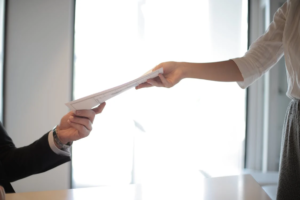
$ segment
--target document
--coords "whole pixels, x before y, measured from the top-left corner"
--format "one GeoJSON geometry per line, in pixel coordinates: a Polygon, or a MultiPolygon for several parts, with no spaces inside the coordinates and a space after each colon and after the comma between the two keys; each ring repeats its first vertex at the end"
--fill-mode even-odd
{"type": "Polygon", "coordinates": [[[158,74],[163,74],[163,68],[161,68],[157,70],[152,72],[152,71],[147,72],[147,73],[140,77],[131,81],[115,87],[105,90],[101,92],[90,95],[67,103],[65,104],[73,111],[85,109],[90,109],[95,107],[111,98],[116,96],[124,92],[129,89],[147,81],[149,79],[154,78],[158,76],[158,74]]]}

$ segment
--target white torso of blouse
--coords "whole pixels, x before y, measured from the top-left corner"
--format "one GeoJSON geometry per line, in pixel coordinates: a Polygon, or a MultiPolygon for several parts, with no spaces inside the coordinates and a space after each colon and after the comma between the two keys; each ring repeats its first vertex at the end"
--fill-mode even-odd
{"type": "Polygon", "coordinates": [[[249,50],[243,57],[239,58],[233,59],[241,71],[244,81],[238,83],[242,88],[246,88],[274,66],[284,54],[286,63],[288,84],[287,96],[290,98],[300,99],[300,0],[288,0],[283,6],[276,11],[273,21],[264,35],[259,38],[251,45],[249,50]]]}

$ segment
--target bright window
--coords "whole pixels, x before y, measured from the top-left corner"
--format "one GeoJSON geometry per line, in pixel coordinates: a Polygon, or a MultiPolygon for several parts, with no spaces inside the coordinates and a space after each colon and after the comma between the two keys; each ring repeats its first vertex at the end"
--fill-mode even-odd
{"type": "MultiPolygon", "coordinates": [[[[135,183],[150,184],[159,182],[188,183],[196,183],[201,176],[200,170],[213,176],[234,174],[243,168],[245,133],[245,90],[240,89],[236,83],[224,83],[190,79],[181,81],[176,87],[170,89],[160,88],[150,88],[137,91],[133,89],[108,101],[104,112],[95,119],[93,131],[89,137],[73,144],[73,187],[135,183]]],[[[158,64],[165,61],[210,62],[219,61],[241,56],[247,51],[247,0],[116,0],[112,1],[96,0],[76,0],[75,38],[75,62],[74,95],[75,99],[106,89],[131,80],[141,75],[158,64]]]]}

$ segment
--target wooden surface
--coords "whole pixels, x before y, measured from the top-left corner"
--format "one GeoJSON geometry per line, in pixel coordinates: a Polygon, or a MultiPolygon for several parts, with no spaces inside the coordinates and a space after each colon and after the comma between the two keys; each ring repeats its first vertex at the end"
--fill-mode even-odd
{"type": "Polygon", "coordinates": [[[195,199],[193,198],[201,200],[271,200],[268,196],[255,180],[253,179],[251,175],[243,175],[241,176],[234,176],[213,178],[204,180],[202,186],[198,187],[194,190],[195,194],[189,193],[185,193],[187,191],[180,191],[180,188],[186,188],[184,187],[175,187],[172,189],[173,186],[165,187],[170,189],[161,190],[162,187],[155,187],[140,185],[113,186],[89,188],[74,189],[55,191],[33,192],[26,193],[6,194],[6,200],[59,200],[77,200],[86,199],[93,200],[91,199],[112,200],[146,200],[155,198],[155,200],[160,199],[195,199]],[[187,196],[180,196],[180,192],[186,195],[187,196]]]}

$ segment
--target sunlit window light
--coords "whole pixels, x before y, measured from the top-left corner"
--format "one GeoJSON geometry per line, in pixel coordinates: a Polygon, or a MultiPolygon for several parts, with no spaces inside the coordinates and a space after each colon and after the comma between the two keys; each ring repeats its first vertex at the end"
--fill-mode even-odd
{"type": "MultiPolygon", "coordinates": [[[[81,187],[138,183],[142,184],[171,183],[198,183],[202,176],[200,170],[212,176],[230,175],[242,170],[244,161],[245,123],[245,90],[240,89],[236,83],[224,83],[199,80],[184,80],[172,89],[158,88],[150,88],[137,91],[133,89],[108,101],[103,113],[96,117],[91,135],[87,139],[78,141],[73,147],[72,174],[74,187],[81,187]]],[[[161,62],[170,61],[205,62],[219,61],[241,56],[247,51],[247,0],[228,1],[218,0],[124,0],[107,1],[101,0],[76,0],[75,32],[74,99],[113,87],[138,77],[161,62]]]]}

